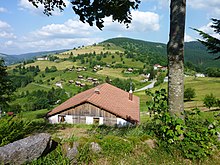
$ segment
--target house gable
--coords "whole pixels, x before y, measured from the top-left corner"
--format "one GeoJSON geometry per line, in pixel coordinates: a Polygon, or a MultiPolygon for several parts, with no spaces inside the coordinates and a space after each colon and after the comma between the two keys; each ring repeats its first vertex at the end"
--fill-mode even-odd
{"type": "Polygon", "coordinates": [[[119,117],[133,123],[137,123],[140,121],[139,108],[139,99],[137,96],[133,96],[131,101],[129,98],[129,93],[122,90],[109,84],[105,83],[96,87],[83,92],[71,98],[65,102],[48,113],[48,117],[58,114],[64,113],[65,114],[67,113],[71,114],[78,113],[78,108],[81,107],[81,108],[81,113],[87,113],[91,115],[95,112],[97,107],[100,111],[99,113],[105,113],[101,111],[104,111],[117,117],[119,117]],[[89,109],[93,109],[95,110],[90,112],[89,109]]]}

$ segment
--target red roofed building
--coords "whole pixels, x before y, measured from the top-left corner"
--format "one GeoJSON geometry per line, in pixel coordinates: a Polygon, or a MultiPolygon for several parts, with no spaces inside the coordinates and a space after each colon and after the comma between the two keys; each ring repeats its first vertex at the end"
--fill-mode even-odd
{"type": "Polygon", "coordinates": [[[107,83],[105,83],[91,89],[85,91],[74,96],[52,110],[47,114],[48,120],[52,123],[61,123],[59,122],[73,123],[100,124],[113,125],[117,124],[118,125],[126,125],[130,123],[135,124],[140,123],[139,101],[139,97],[133,95],[132,92],[126,92],[118,88],[107,83]]]}

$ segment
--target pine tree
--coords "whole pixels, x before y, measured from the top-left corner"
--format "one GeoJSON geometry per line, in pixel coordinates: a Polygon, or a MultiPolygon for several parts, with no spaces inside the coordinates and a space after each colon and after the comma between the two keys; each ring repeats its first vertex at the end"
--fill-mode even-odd
{"type": "Polygon", "coordinates": [[[2,59],[0,59],[0,106],[1,108],[5,106],[10,99],[10,96],[15,89],[14,88],[12,85],[12,83],[9,78],[8,74],[6,70],[7,68],[4,63],[4,60],[2,59]]]}
{"type": "MultiPolygon", "coordinates": [[[[220,40],[200,30],[196,29],[193,30],[195,30],[200,33],[198,34],[205,40],[202,40],[198,39],[199,43],[200,42],[208,49],[209,53],[216,54],[220,52],[220,40]]],[[[220,20],[216,19],[212,19],[214,18],[210,19],[213,21],[213,25],[211,25],[211,28],[213,28],[215,33],[219,34],[220,36],[220,20]]],[[[220,56],[219,56],[214,59],[220,59],[220,56]]]]}

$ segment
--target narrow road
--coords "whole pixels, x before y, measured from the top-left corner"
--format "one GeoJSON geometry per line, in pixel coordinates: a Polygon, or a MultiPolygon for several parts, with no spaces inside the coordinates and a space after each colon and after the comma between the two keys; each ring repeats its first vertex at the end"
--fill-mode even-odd
{"type": "Polygon", "coordinates": [[[136,90],[133,92],[137,92],[149,89],[154,87],[154,85],[156,81],[154,80],[151,82],[152,83],[142,88],[136,90]]]}
{"type": "Polygon", "coordinates": [[[32,82],[33,85],[38,86],[45,88],[51,89],[51,87],[44,85],[43,85],[36,83],[32,82]]]}

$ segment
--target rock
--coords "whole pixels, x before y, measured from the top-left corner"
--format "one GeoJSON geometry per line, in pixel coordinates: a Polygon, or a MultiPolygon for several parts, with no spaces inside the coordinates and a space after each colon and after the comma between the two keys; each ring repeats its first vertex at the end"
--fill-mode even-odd
{"type": "Polygon", "coordinates": [[[67,150],[66,156],[69,160],[70,158],[70,162],[71,161],[75,160],[76,162],[76,157],[78,153],[78,149],[76,148],[80,145],[79,144],[75,142],[73,145],[74,146],[70,148],[70,146],[67,150]]]}
{"type": "Polygon", "coordinates": [[[7,145],[0,147],[0,164],[11,164],[18,165],[26,163],[38,158],[49,153],[53,148],[54,150],[57,144],[57,143],[51,140],[51,136],[49,134],[45,133],[41,133],[33,136],[30,136],[26,138],[16,141],[7,145]]]}
{"type": "Polygon", "coordinates": [[[92,142],[90,143],[91,147],[91,150],[95,153],[99,153],[102,149],[99,145],[98,143],[92,142]]]}
{"type": "Polygon", "coordinates": [[[153,139],[149,139],[144,142],[149,146],[150,149],[154,149],[157,145],[156,140],[155,139],[151,140],[153,139]]]}

